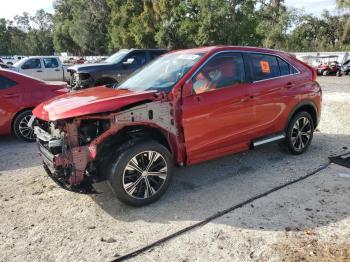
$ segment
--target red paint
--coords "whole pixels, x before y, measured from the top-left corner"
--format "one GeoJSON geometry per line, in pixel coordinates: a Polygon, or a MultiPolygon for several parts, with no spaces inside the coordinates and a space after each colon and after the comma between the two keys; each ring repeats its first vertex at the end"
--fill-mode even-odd
{"type": "Polygon", "coordinates": [[[51,121],[75,117],[85,115],[108,112],[112,112],[121,108],[122,107],[145,100],[154,100],[155,98],[154,91],[142,92],[134,92],[126,90],[119,90],[103,87],[97,87],[79,91],[66,94],[44,102],[33,110],[33,115],[46,121],[51,121]]]}
{"type": "MultiPolygon", "coordinates": [[[[171,146],[175,161],[179,164],[194,164],[225,155],[249,149],[253,139],[259,138],[284,131],[292,114],[297,107],[303,104],[314,105],[318,121],[320,114],[322,93],[319,85],[315,80],[315,74],[314,70],[291,55],[287,53],[271,50],[248,47],[216,46],[178,51],[183,53],[194,54],[200,52],[206,53],[179,81],[168,95],[162,98],[173,103],[173,115],[178,131],[176,135],[168,133],[167,138],[171,146]],[[240,51],[244,53],[257,52],[280,56],[301,73],[257,82],[248,82],[237,85],[232,88],[217,89],[210,92],[196,94],[192,93],[191,77],[197,69],[213,55],[223,51],[240,51]]],[[[96,119],[99,113],[101,118],[113,118],[111,114],[100,115],[104,113],[114,113],[125,106],[146,100],[156,100],[154,92],[135,92],[123,90],[116,90],[99,87],[64,95],[39,105],[34,111],[36,117],[49,121],[61,119],[78,117],[83,120],[93,114],[96,119]]],[[[95,148],[117,129],[112,132],[106,132],[90,144],[89,161],[97,157],[95,148]]],[[[266,71],[268,66],[264,65],[266,71]]]]}
{"type": "Polygon", "coordinates": [[[0,69],[0,75],[9,79],[16,82],[16,85],[5,89],[0,89],[0,135],[11,134],[12,124],[14,119],[17,113],[23,110],[28,109],[32,109],[42,102],[46,100],[67,92],[64,85],[59,85],[49,84],[39,80],[34,79],[18,73],[12,71],[0,69]]]}

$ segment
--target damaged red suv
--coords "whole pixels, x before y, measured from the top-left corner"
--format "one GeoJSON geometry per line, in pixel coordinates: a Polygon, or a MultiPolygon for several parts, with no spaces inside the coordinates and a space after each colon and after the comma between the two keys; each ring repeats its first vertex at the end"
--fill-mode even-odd
{"type": "Polygon", "coordinates": [[[243,151],[274,141],[283,141],[292,154],[303,154],[309,146],[313,137],[313,132],[320,119],[321,101],[322,94],[314,69],[299,61],[290,54],[278,51],[257,48],[226,46],[215,46],[187,50],[175,51],[162,56],[114,88],[98,87],[64,95],[41,104],[33,111],[34,116],[31,123],[34,127],[45,169],[49,175],[66,188],[73,190],[78,189],[80,185],[107,179],[119,199],[129,205],[146,205],[156,200],[167,190],[173,175],[174,165],[181,166],[191,165],[226,155],[243,151]]]}

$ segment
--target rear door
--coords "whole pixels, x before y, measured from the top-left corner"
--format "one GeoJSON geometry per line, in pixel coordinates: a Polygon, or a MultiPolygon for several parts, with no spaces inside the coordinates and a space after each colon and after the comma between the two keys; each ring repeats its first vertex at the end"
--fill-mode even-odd
{"type": "Polygon", "coordinates": [[[280,57],[269,54],[253,53],[249,54],[249,58],[253,79],[252,90],[252,94],[254,102],[254,112],[256,120],[254,129],[255,137],[260,137],[283,131],[285,123],[284,118],[287,110],[294,106],[292,105],[297,103],[296,93],[292,91],[296,84],[293,75],[298,72],[284,60],[280,57]]]}
{"type": "MultiPolygon", "coordinates": [[[[0,71],[0,128],[4,130],[10,130],[11,126],[11,122],[13,117],[18,111],[21,106],[24,89],[14,81],[4,75],[3,76],[0,71]]],[[[2,132],[0,129],[0,133],[2,132]]]]}
{"type": "Polygon", "coordinates": [[[59,62],[57,58],[47,57],[48,58],[43,58],[44,72],[44,78],[42,78],[43,80],[52,81],[63,81],[63,71],[62,67],[59,62]]]}
{"type": "Polygon", "coordinates": [[[41,59],[37,58],[32,58],[28,60],[21,66],[21,73],[29,75],[40,79],[44,79],[45,77],[45,75],[43,71],[43,66],[41,62],[41,59]]]}
{"type": "Polygon", "coordinates": [[[245,68],[242,55],[239,53],[232,52],[219,54],[209,60],[192,79],[193,87],[193,94],[183,98],[183,125],[188,163],[195,163],[227,154],[231,152],[245,150],[249,147],[249,141],[251,138],[251,130],[254,120],[253,106],[250,97],[250,84],[246,82],[245,68]]]}

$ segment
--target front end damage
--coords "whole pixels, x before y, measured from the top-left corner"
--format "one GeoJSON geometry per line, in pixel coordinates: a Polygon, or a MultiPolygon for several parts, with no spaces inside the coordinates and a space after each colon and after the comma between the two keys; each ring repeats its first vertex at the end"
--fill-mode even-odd
{"type": "Polygon", "coordinates": [[[99,174],[97,165],[102,156],[100,150],[104,142],[117,134],[126,127],[135,126],[147,126],[159,129],[170,139],[176,139],[177,131],[174,122],[173,112],[171,102],[155,101],[134,107],[130,109],[115,113],[86,116],[58,121],[47,122],[37,118],[32,121],[32,125],[34,129],[37,139],[39,148],[39,153],[42,158],[44,167],[47,173],[59,184],[65,188],[74,191],[81,191],[82,188],[90,187],[93,182],[103,179],[104,174],[99,174]]]}

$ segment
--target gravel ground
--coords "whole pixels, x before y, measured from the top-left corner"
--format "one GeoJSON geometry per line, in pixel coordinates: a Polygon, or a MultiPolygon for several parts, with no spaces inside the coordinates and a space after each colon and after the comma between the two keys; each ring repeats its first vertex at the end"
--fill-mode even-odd
{"type": "MultiPolygon", "coordinates": [[[[46,175],[41,166],[35,145],[19,142],[12,138],[0,138],[0,261],[109,261],[184,228],[261,193],[302,176],[326,163],[328,156],[350,151],[350,77],[320,77],[319,81],[323,88],[324,98],[322,120],[309,151],[301,156],[291,156],[276,144],[267,145],[252,151],[234,155],[187,168],[177,169],[173,185],[163,198],[150,206],[139,208],[129,207],[119,202],[103,182],[98,185],[99,194],[91,195],[76,194],[59,188],[46,175]]],[[[336,165],[331,166],[314,176],[269,195],[198,228],[145,252],[132,260],[137,261],[203,261],[207,260],[240,261],[304,261],[350,260],[350,179],[338,175],[342,173],[350,175],[350,170],[336,165]]]]}

